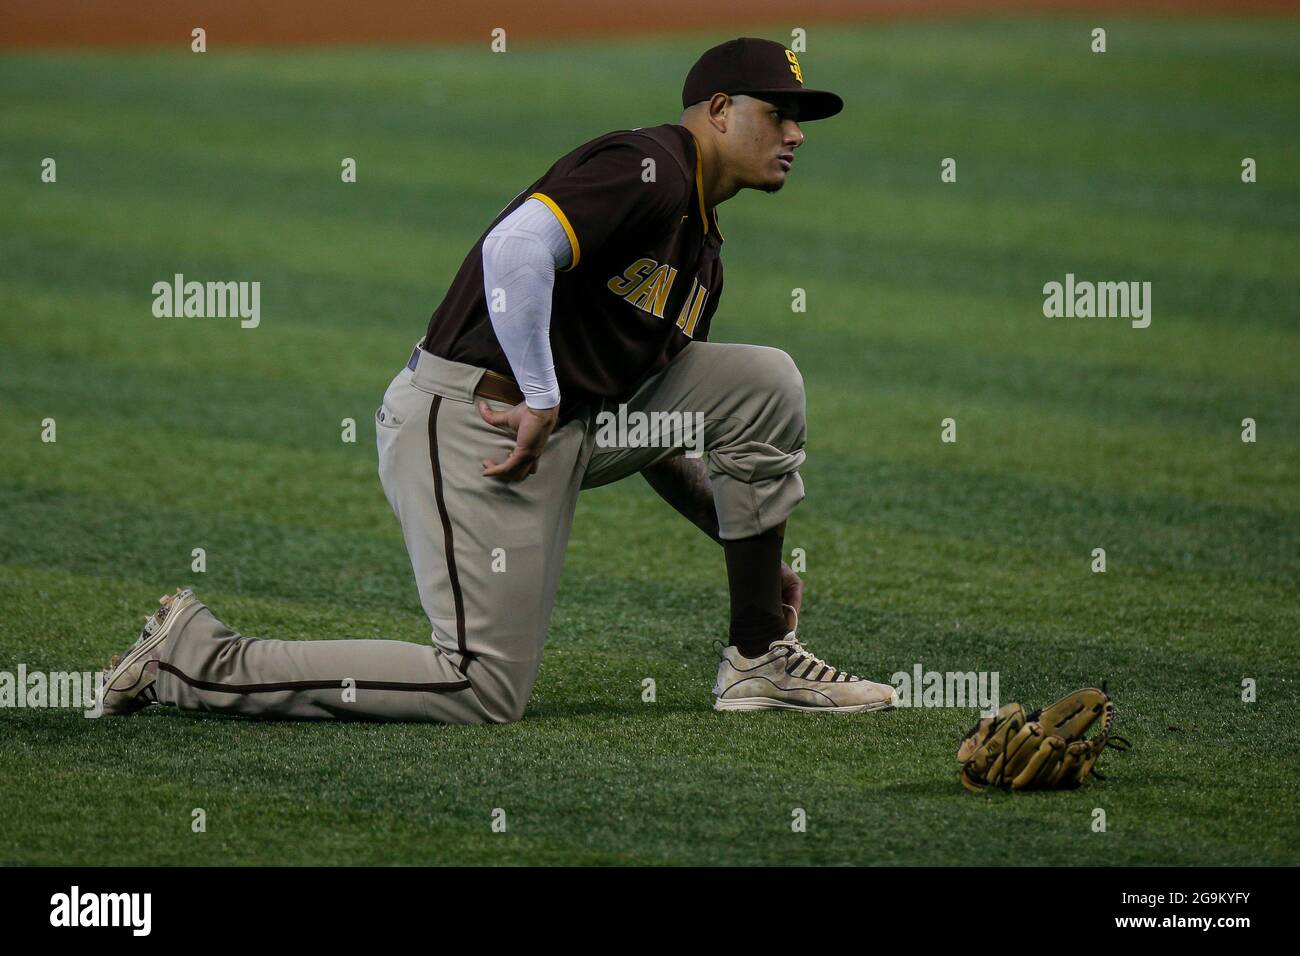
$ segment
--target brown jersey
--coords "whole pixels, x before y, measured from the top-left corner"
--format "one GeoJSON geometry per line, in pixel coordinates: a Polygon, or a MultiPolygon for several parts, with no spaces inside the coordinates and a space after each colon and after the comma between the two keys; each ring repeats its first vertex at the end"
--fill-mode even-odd
{"type": "Polygon", "coordinates": [[[570,266],[556,272],[549,334],[564,414],[595,398],[626,399],[646,377],[660,370],[693,339],[705,340],[722,291],[721,239],[715,211],[704,205],[699,147],[693,134],[685,126],[669,125],[606,134],[569,152],[505,207],[471,249],[430,322],[422,347],[434,355],[512,375],[488,315],[482,263],[482,243],[491,228],[533,196],[547,205],[563,225],[572,250],[570,266]]]}

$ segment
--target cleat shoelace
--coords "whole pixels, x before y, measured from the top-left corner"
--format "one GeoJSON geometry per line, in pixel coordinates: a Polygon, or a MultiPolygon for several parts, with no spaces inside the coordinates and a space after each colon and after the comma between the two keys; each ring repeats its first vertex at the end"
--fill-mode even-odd
{"type": "Polygon", "coordinates": [[[827,669],[824,680],[830,682],[835,682],[838,674],[842,673],[846,674],[845,682],[862,680],[861,678],[843,671],[838,670],[825,662],[810,651],[796,637],[789,637],[772,643],[770,649],[782,647],[789,649],[788,657],[794,658],[794,663],[787,668],[787,673],[791,673],[807,662],[811,662],[811,666],[806,669],[805,673],[812,674],[812,668],[818,665],[827,669]]]}

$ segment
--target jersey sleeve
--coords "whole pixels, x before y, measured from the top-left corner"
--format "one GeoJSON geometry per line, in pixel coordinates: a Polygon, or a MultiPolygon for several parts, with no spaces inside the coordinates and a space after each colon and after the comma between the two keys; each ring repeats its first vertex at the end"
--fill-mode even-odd
{"type": "Polygon", "coordinates": [[[648,138],[613,143],[597,151],[567,173],[541,181],[528,198],[536,198],[548,206],[565,229],[571,248],[571,261],[564,271],[578,268],[608,247],[639,243],[643,239],[652,239],[677,226],[690,198],[690,183],[672,155],[648,138]]]}

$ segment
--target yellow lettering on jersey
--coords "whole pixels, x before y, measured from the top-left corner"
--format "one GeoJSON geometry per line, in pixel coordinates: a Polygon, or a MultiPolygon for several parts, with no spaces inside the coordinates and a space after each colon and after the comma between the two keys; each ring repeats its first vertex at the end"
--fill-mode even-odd
{"type": "Polygon", "coordinates": [[[617,276],[611,277],[607,283],[607,287],[616,294],[622,297],[626,295],[638,286],[642,278],[659,265],[655,260],[647,258],[640,258],[625,269],[621,277],[617,276]]]}
{"type": "Polygon", "coordinates": [[[708,295],[708,290],[698,283],[698,278],[692,283],[692,288],[685,301],[677,319],[676,324],[688,337],[692,337],[708,295]]]}
{"type": "Polygon", "coordinates": [[[659,318],[663,318],[663,310],[672,281],[676,271],[667,265],[661,265],[625,298],[633,306],[641,310],[650,312],[659,318]]]}
{"type": "Polygon", "coordinates": [[[680,328],[684,328],[688,315],[690,307],[693,302],[694,297],[698,288],[698,278],[694,278],[687,295],[684,300],[675,324],[680,328]]]}
{"type": "Polygon", "coordinates": [[[677,269],[666,266],[667,270],[666,278],[662,280],[654,300],[653,313],[657,318],[663,318],[667,300],[677,273],[677,269]]]}

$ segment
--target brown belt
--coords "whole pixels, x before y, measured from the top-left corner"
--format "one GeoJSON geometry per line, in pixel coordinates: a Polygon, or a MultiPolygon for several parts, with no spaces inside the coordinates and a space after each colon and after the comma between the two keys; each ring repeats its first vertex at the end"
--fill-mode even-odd
{"type": "MultiPolygon", "coordinates": [[[[486,369],[475,390],[475,395],[491,400],[517,405],[525,400],[514,379],[486,369]]],[[[413,371],[417,369],[421,348],[418,344],[412,351],[407,367],[413,371]]]]}
{"type": "Polygon", "coordinates": [[[524,396],[513,379],[486,369],[475,390],[475,395],[491,400],[516,405],[524,401],[524,396]]]}

